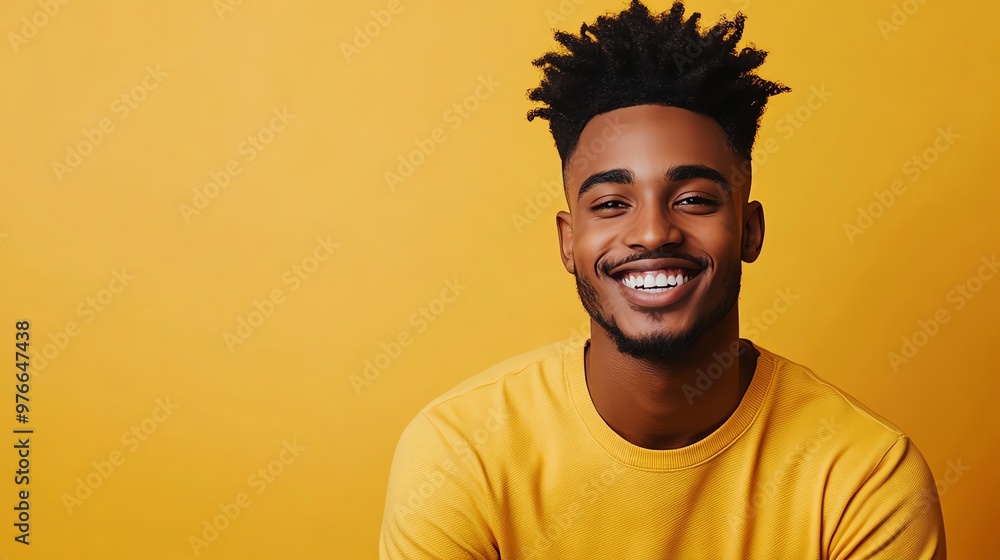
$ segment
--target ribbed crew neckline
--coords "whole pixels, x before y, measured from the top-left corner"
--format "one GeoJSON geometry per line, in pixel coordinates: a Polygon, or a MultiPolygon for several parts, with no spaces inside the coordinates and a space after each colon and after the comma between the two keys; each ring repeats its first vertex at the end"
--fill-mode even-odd
{"type": "Polygon", "coordinates": [[[653,450],[640,447],[624,439],[607,424],[596,409],[590,396],[586,382],[584,354],[589,339],[578,345],[572,345],[563,353],[565,382],[578,416],[593,439],[610,455],[620,462],[635,468],[656,471],[677,470],[695,466],[713,457],[730,445],[749,427],[760,411],[765,396],[774,376],[776,356],[748,340],[740,338],[759,352],[754,375],[737,408],[721,426],[709,435],[696,443],[681,448],[666,450],[653,450]]]}

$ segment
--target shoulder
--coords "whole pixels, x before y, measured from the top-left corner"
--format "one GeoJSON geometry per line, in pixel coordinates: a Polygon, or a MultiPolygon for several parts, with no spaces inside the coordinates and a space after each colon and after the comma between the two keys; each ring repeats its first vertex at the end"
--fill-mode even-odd
{"type": "MultiPolygon", "coordinates": [[[[467,378],[420,409],[402,432],[393,457],[387,497],[387,527],[421,518],[410,513],[426,513],[431,507],[454,509],[456,526],[467,526],[470,519],[479,519],[478,527],[488,527],[501,515],[494,508],[488,473],[490,469],[500,469],[513,455],[507,452],[511,441],[530,442],[533,435],[535,413],[548,414],[552,403],[559,401],[564,377],[563,361],[568,353],[583,347],[585,340],[569,339],[514,356],[467,378]],[[414,501],[421,507],[392,508],[396,504],[409,500],[408,492],[422,486],[427,489],[426,496],[414,501]]],[[[478,541],[487,542],[484,535],[478,541]]]]}
{"type": "Polygon", "coordinates": [[[829,431],[848,439],[876,442],[886,450],[905,434],[898,426],[827,379],[825,375],[818,374],[807,366],[755,345],[773,365],[773,376],[769,390],[771,413],[783,419],[815,420],[822,423],[829,431]]]}
{"type": "Polygon", "coordinates": [[[513,402],[519,397],[529,398],[539,385],[559,384],[563,383],[564,359],[567,353],[582,348],[587,340],[576,338],[571,338],[533,349],[507,359],[465,379],[427,404],[420,412],[430,416],[441,414],[451,410],[488,403],[513,402]]]}
{"type": "Polygon", "coordinates": [[[507,425],[512,419],[523,418],[525,414],[534,415],[533,411],[549,406],[565,394],[564,362],[568,353],[582,349],[586,342],[586,338],[574,337],[536,348],[509,358],[465,379],[424,406],[411,421],[404,434],[432,430],[445,440],[468,439],[478,430],[497,432],[499,425],[507,425]]]}
{"type": "Polygon", "coordinates": [[[830,526],[835,528],[827,538],[830,559],[865,558],[944,558],[944,526],[934,477],[917,445],[898,426],[809,368],[772,352],[761,349],[775,365],[769,389],[767,429],[782,448],[795,447],[795,464],[821,478],[825,507],[832,515],[830,526]]]}

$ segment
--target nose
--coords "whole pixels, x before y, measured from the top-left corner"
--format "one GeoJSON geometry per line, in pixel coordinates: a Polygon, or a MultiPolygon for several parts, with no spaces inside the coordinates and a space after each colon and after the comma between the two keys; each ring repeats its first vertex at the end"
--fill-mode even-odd
{"type": "Polygon", "coordinates": [[[666,245],[676,245],[681,243],[684,238],[682,229],[671,220],[668,209],[660,202],[649,201],[644,203],[631,214],[625,241],[632,249],[640,250],[653,251],[666,245]]]}

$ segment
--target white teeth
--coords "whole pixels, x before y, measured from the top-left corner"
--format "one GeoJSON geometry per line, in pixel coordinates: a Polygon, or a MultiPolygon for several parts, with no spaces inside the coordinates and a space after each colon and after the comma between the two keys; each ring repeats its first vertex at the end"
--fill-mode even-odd
{"type": "Polygon", "coordinates": [[[665,273],[639,272],[637,273],[630,273],[623,277],[621,282],[628,287],[634,289],[640,289],[645,292],[655,293],[659,293],[678,286],[682,285],[690,280],[693,275],[685,275],[681,274],[671,275],[665,273]]]}

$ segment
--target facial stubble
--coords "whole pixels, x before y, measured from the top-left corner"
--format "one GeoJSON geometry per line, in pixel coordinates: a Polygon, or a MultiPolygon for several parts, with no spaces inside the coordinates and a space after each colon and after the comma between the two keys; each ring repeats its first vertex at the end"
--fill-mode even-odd
{"type": "MultiPolygon", "coordinates": [[[[661,332],[632,337],[625,334],[618,325],[614,317],[610,317],[605,314],[597,291],[587,278],[581,278],[581,274],[574,274],[579,296],[584,307],[593,320],[610,334],[620,352],[642,360],[655,361],[673,361],[687,355],[701,337],[723,319],[737,303],[741,285],[742,266],[740,260],[736,259],[734,264],[728,267],[723,278],[724,298],[706,316],[700,317],[690,329],[680,333],[668,332],[661,332]]],[[[663,322],[660,312],[651,311],[646,313],[653,322],[663,322]]]]}

